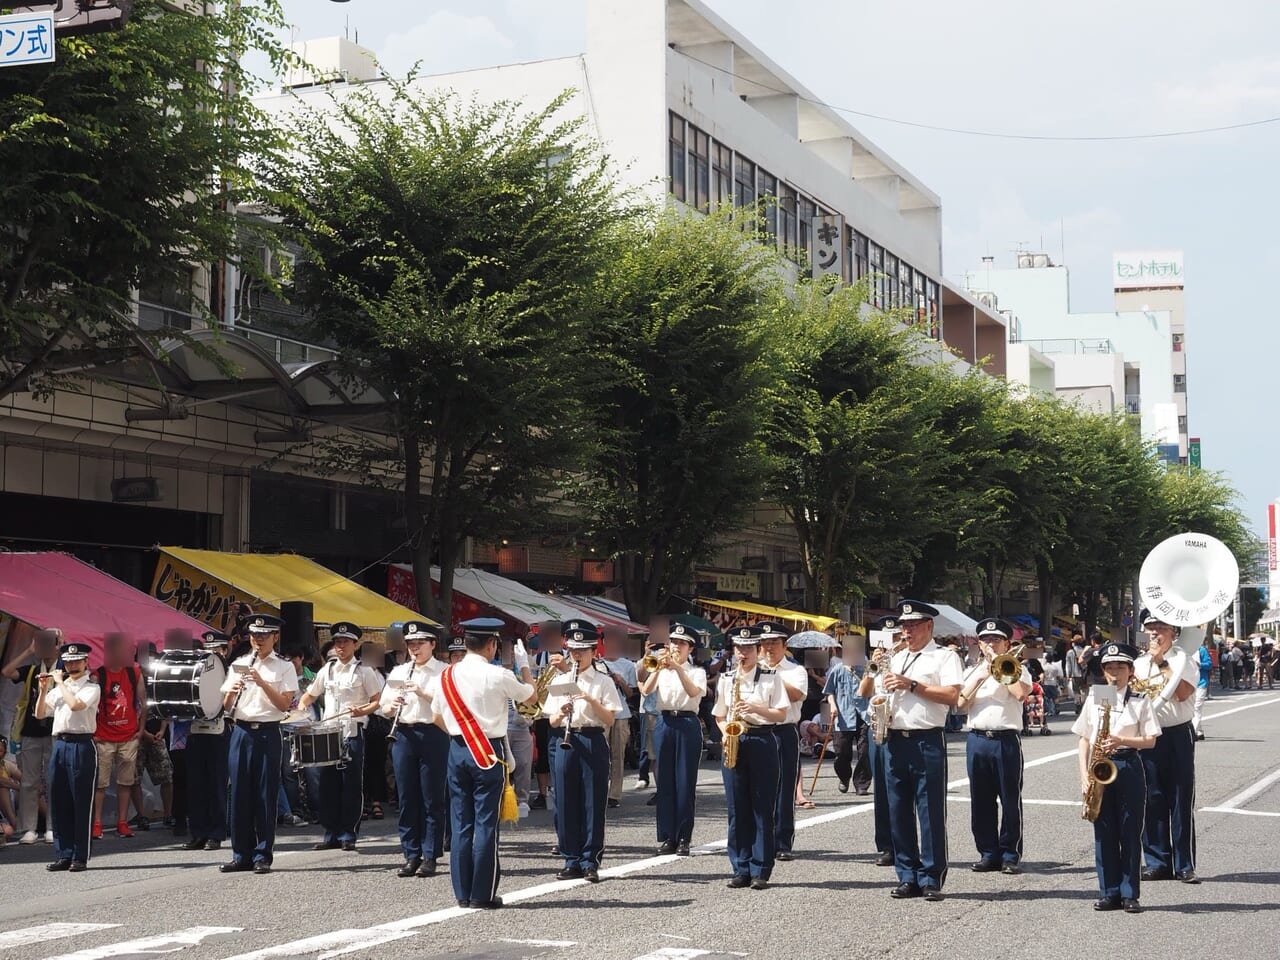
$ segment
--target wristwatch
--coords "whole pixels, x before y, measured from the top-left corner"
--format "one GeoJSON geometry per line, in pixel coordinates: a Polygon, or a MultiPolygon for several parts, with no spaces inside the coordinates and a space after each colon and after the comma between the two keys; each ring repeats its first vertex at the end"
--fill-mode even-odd
{"type": "Polygon", "coordinates": [[[909,691],[911,693],[915,693],[918,683],[919,682],[913,679],[910,686],[909,691]]]}

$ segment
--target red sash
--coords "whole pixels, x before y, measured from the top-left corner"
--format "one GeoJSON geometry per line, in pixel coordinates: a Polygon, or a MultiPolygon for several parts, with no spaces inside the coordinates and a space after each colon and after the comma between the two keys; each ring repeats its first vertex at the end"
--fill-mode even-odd
{"type": "Polygon", "coordinates": [[[452,678],[452,665],[441,674],[443,692],[447,703],[461,729],[464,741],[478,767],[484,771],[491,768],[499,761],[488,738],[483,732],[475,718],[463,701],[452,678]]]}

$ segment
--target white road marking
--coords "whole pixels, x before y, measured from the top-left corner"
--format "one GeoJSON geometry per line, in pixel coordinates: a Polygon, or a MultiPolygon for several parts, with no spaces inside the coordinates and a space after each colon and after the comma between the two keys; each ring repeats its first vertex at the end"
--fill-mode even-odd
{"type": "Polygon", "coordinates": [[[1280,812],[1255,811],[1222,807],[1207,807],[1205,808],[1200,808],[1199,812],[1221,813],[1263,817],[1280,817],[1280,812]]]}
{"type": "Polygon", "coordinates": [[[663,947],[634,959],[637,960],[691,960],[698,957],[709,955],[712,951],[693,948],[663,947]]]}
{"type": "MultiPolygon", "coordinates": [[[[1024,805],[1070,806],[1078,806],[1081,801],[1075,800],[1047,799],[1021,799],[1024,805]]],[[[947,800],[958,802],[971,802],[971,797],[964,795],[957,795],[955,796],[949,796],[947,800]]]]}
{"type": "Polygon", "coordinates": [[[1255,796],[1261,793],[1280,779],[1280,768],[1273,772],[1239,793],[1218,805],[1215,809],[1233,809],[1241,807],[1255,796]]]}
{"type": "Polygon", "coordinates": [[[112,957],[176,953],[189,946],[199,945],[206,937],[239,932],[243,929],[236,927],[211,927],[197,926],[167,934],[121,942],[82,950],[49,958],[46,960],[101,960],[112,957]]]}
{"type": "Polygon", "coordinates": [[[7,949],[63,938],[121,926],[120,924],[108,923],[49,923],[0,933],[0,950],[7,949]]]}
{"type": "Polygon", "coordinates": [[[413,931],[388,930],[386,924],[362,929],[344,929],[276,945],[237,955],[229,960],[264,960],[268,958],[318,955],[318,960],[322,960],[358,950],[372,947],[414,935],[413,931]]]}
{"type": "Polygon", "coordinates": [[[560,947],[565,948],[577,945],[575,941],[552,940],[530,939],[519,939],[501,938],[496,942],[543,947],[560,947]]]}
{"type": "Polygon", "coordinates": [[[1202,720],[1207,720],[1216,719],[1261,706],[1265,706],[1277,703],[1280,703],[1280,697],[1276,697],[1268,700],[1253,703],[1212,714],[1207,714],[1203,716],[1202,720]]]}

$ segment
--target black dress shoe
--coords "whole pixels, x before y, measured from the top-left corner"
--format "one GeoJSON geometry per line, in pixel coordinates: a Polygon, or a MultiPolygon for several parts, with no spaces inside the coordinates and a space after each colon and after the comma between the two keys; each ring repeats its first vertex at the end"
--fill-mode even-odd
{"type": "Polygon", "coordinates": [[[1001,869],[999,863],[993,860],[985,859],[980,859],[971,866],[971,871],[980,873],[987,872],[993,872],[1001,869]]]}
{"type": "Polygon", "coordinates": [[[272,865],[262,859],[254,862],[252,869],[255,874],[260,875],[270,874],[272,871],[272,865]]]}
{"type": "Polygon", "coordinates": [[[46,866],[46,869],[51,872],[61,872],[70,870],[72,862],[70,859],[58,859],[46,866]]]}
{"type": "Polygon", "coordinates": [[[457,906],[461,908],[467,909],[471,907],[471,903],[469,900],[459,899],[456,902],[457,906]]]}
{"type": "Polygon", "coordinates": [[[657,795],[656,793],[652,795],[646,801],[646,806],[655,806],[657,803],[657,795]]]}
{"type": "Polygon", "coordinates": [[[789,862],[795,860],[795,855],[790,851],[781,851],[776,854],[775,859],[782,862],[789,862]]]}
{"type": "Polygon", "coordinates": [[[1094,902],[1093,909],[1101,912],[1121,909],[1122,904],[1120,897],[1103,897],[1094,902]]]}
{"type": "Polygon", "coordinates": [[[550,855],[557,858],[561,856],[561,852],[558,844],[551,846],[550,855]]]}
{"type": "Polygon", "coordinates": [[[352,840],[346,840],[341,842],[341,850],[348,852],[354,852],[356,849],[356,841],[352,840]]]}
{"type": "Polygon", "coordinates": [[[890,896],[896,899],[904,899],[921,897],[921,888],[913,883],[907,883],[903,882],[890,891],[890,896]]]}
{"type": "Polygon", "coordinates": [[[762,878],[757,877],[750,881],[750,888],[754,890],[766,890],[769,886],[768,881],[762,878]]]}
{"type": "Polygon", "coordinates": [[[941,901],[943,897],[939,888],[931,885],[924,885],[921,889],[921,893],[924,900],[932,902],[941,901]]]}
{"type": "Polygon", "coordinates": [[[1175,873],[1175,879],[1181,882],[1188,884],[1197,885],[1201,883],[1200,879],[1196,874],[1194,870],[1187,870],[1175,873]]]}
{"type": "Polygon", "coordinates": [[[690,850],[690,845],[686,842],[681,842],[676,849],[676,855],[680,857],[688,857],[691,855],[690,850]]]}
{"type": "Polygon", "coordinates": [[[415,876],[417,871],[422,863],[421,858],[409,858],[397,872],[397,876],[401,878],[406,878],[415,876]]]}
{"type": "Polygon", "coordinates": [[[751,883],[751,878],[747,876],[734,875],[726,884],[728,888],[735,889],[747,888],[751,883]]]}
{"type": "Polygon", "coordinates": [[[663,855],[674,854],[677,849],[677,845],[669,841],[664,841],[659,846],[657,851],[659,855],[663,855]]]}
{"type": "Polygon", "coordinates": [[[87,864],[83,861],[72,861],[70,867],[68,868],[69,872],[83,872],[87,870],[87,864]]]}
{"type": "Polygon", "coordinates": [[[1006,875],[1018,875],[1022,872],[1020,867],[1017,863],[1007,862],[1000,867],[1002,873],[1006,875]]]}
{"type": "Polygon", "coordinates": [[[243,861],[235,860],[220,865],[219,870],[224,873],[247,872],[253,870],[253,865],[243,861]]]}
{"type": "Polygon", "coordinates": [[[534,809],[547,809],[547,803],[545,795],[539,794],[530,798],[528,804],[531,810],[534,809]]]}
{"type": "Polygon", "coordinates": [[[864,787],[856,787],[854,793],[855,791],[855,796],[863,797],[871,795],[869,789],[864,787]]]}
{"type": "Polygon", "coordinates": [[[416,872],[417,876],[423,878],[433,877],[437,874],[438,868],[438,864],[436,859],[426,859],[421,863],[416,872]]]}
{"type": "Polygon", "coordinates": [[[321,851],[339,849],[342,845],[336,840],[330,841],[322,841],[313,845],[312,850],[315,851],[321,851]]]}
{"type": "Polygon", "coordinates": [[[838,791],[843,794],[848,792],[849,788],[849,782],[842,780],[838,782],[838,791]]]}
{"type": "Polygon", "coordinates": [[[557,880],[565,880],[580,879],[584,876],[581,868],[575,866],[573,867],[567,867],[557,872],[555,876],[557,880]]]}
{"type": "Polygon", "coordinates": [[[600,883],[600,877],[597,869],[593,867],[588,867],[583,870],[583,876],[586,881],[590,883],[600,883]]]}
{"type": "Polygon", "coordinates": [[[1134,914],[1142,913],[1143,911],[1138,899],[1134,898],[1125,898],[1121,901],[1124,912],[1134,914]]]}
{"type": "Polygon", "coordinates": [[[616,808],[620,807],[620,800],[618,799],[611,798],[607,800],[607,808],[616,808]]]}
{"type": "Polygon", "coordinates": [[[1160,881],[1173,879],[1173,874],[1172,870],[1166,867],[1156,867],[1142,870],[1141,879],[1145,881],[1160,881]]]}
{"type": "Polygon", "coordinates": [[[204,849],[208,851],[215,851],[220,849],[222,841],[214,839],[210,839],[204,842],[204,849]]]}
{"type": "Polygon", "coordinates": [[[892,866],[894,863],[894,857],[891,853],[885,852],[879,852],[874,861],[874,865],[883,867],[888,866],[892,866]]]}
{"type": "Polygon", "coordinates": [[[202,839],[197,839],[193,838],[182,844],[181,843],[180,849],[188,851],[201,850],[205,848],[206,841],[202,839]]]}
{"type": "Polygon", "coordinates": [[[471,901],[470,906],[475,909],[492,910],[498,909],[503,906],[503,902],[500,896],[488,901],[471,901]]]}

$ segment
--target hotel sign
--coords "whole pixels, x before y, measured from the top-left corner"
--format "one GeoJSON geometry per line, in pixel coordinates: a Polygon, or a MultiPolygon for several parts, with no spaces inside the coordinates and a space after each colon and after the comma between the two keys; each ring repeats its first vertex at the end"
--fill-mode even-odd
{"type": "Polygon", "coordinates": [[[1161,288],[1184,288],[1183,251],[1131,251],[1113,253],[1113,286],[1115,290],[1161,288]]]}
{"type": "Polygon", "coordinates": [[[717,593],[733,593],[759,596],[759,576],[755,574],[739,573],[719,573],[707,571],[697,573],[697,579],[701,582],[715,582],[717,593]]]}

